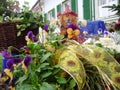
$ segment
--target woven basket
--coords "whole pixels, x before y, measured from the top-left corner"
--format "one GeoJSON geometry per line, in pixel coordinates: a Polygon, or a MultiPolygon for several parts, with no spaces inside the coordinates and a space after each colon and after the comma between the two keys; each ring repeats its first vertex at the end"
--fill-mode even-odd
{"type": "Polygon", "coordinates": [[[38,34],[38,28],[34,29],[27,28],[26,30],[22,32],[21,36],[17,37],[18,28],[17,30],[16,25],[21,23],[17,22],[18,23],[15,22],[13,23],[0,23],[0,51],[4,49],[6,49],[10,46],[13,46],[17,48],[20,48],[26,45],[25,36],[26,36],[28,31],[33,31],[33,32],[35,35],[38,34]]]}

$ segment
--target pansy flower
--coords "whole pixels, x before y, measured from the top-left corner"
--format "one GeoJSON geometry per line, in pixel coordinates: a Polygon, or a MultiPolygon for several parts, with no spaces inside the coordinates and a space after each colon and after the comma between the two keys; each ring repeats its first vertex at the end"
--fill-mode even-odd
{"type": "Polygon", "coordinates": [[[32,39],[35,43],[36,42],[38,41],[38,38],[34,35],[33,34],[32,39]]]}
{"type": "Polygon", "coordinates": [[[29,37],[28,39],[28,36],[25,36],[25,40],[27,41],[27,45],[32,43],[32,41],[29,37]]]}
{"type": "Polygon", "coordinates": [[[27,46],[25,46],[21,48],[26,54],[30,54],[31,52],[30,48],[27,46]]]}
{"type": "Polygon", "coordinates": [[[48,28],[50,27],[48,25],[44,25],[44,28],[43,29],[47,32],[49,32],[48,28]]]}
{"type": "Polygon", "coordinates": [[[13,78],[13,74],[11,70],[9,69],[4,69],[4,73],[9,77],[10,77],[10,80],[14,79],[13,78]]]}
{"type": "Polygon", "coordinates": [[[102,29],[100,27],[98,30],[98,34],[102,34],[102,29]]]}
{"type": "Polygon", "coordinates": [[[104,36],[105,38],[109,37],[109,33],[106,29],[106,31],[104,31],[104,36]]]}
{"type": "Polygon", "coordinates": [[[22,62],[22,68],[24,69],[25,75],[27,73],[27,69],[32,60],[32,57],[30,56],[26,56],[22,62]]]}
{"type": "Polygon", "coordinates": [[[6,50],[5,50],[1,52],[1,55],[5,58],[10,58],[11,56],[11,54],[6,50]]]}
{"type": "Polygon", "coordinates": [[[30,31],[27,33],[28,38],[32,39],[31,38],[33,35],[33,33],[34,32],[30,31]]]}
{"type": "Polygon", "coordinates": [[[67,28],[72,28],[74,30],[79,29],[77,30],[81,29],[76,25],[71,23],[71,24],[68,25],[67,28]]]}
{"type": "Polygon", "coordinates": [[[27,44],[31,44],[33,42],[37,42],[38,40],[38,38],[34,35],[32,31],[29,31],[27,34],[27,36],[25,36],[25,40],[27,41],[27,44]]]}
{"type": "Polygon", "coordinates": [[[5,83],[8,79],[9,79],[9,77],[5,75],[4,69],[3,71],[2,69],[1,78],[5,83]]]}
{"type": "Polygon", "coordinates": [[[68,38],[71,38],[69,39],[77,37],[80,33],[80,31],[78,27],[74,24],[70,24],[69,26],[68,24],[67,30],[68,38]]]}
{"type": "Polygon", "coordinates": [[[10,58],[12,59],[8,59],[7,64],[6,62],[8,69],[12,70],[17,66],[15,65],[19,63],[23,60],[20,58],[10,58]]]}
{"type": "Polygon", "coordinates": [[[87,35],[88,33],[88,29],[85,29],[83,32],[84,35],[87,35]]]}

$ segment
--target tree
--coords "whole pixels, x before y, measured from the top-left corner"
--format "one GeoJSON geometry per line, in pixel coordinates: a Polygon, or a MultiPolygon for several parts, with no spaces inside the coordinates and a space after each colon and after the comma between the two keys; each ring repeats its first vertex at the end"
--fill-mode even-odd
{"type": "Polygon", "coordinates": [[[9,16],[11,12],[12,13],[16,11],[20,12],[18,11],[20,10],[19,6],[19,2],[16,0],[0,0],[0,15],[5,14],[9,16]]]}
{"type": "Polygon", "coordinates": [[[118,5],[114,4],[110,6],[105,6],[102,8],[109,8],[112,12],[116,11],[116,15],[120,16],[120,2],[118,5]]]}

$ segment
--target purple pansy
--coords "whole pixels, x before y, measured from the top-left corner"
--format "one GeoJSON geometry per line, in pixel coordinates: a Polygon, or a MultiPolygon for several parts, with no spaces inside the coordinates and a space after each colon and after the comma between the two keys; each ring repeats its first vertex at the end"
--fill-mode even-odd
{"type": "Polygon", "coordinates": [[[13,58],[14,64],[17,64],[21,62],[23,60],[20,58],[13,58]]]}
{"type": "Polygon", "coordinates": [[[104,34],[107,35],[110,33],[108,31],[104,31],[104,34]]]}
{"type": "Polygon", "coordinates": [[[5,50],[1,52],[1,55],[5,58],[10,58],[11,54],[6,50],[5,50]]]}
{"type": "Polygon", "coordinates": [[[48,28],[50,27],[48,25],[44,25],[44,28],[43,29],[47,32],[49,32],[48,28]]]}
{"type": "Polygon", "coordinates": [[[102,29],[100,27],[98,30],[98,34],[102,34],[102,29]]]}
{"type": "Polygon", "coordinates": [[[71,23],[71,24],[68,25],[67,28],[72,28],[73,30],[77,29],[81,29],[76,25],[71,23]]]}
{"type": "Polygon", "coordinates": [[[29,31],[27,34],[28,38],[35,42],[39,41],[38,40],[38,38],[34,35],[32,31],[29,31]]]}
{"type": "Polygon", "coordinates": [[[34,32],[30,31],[27,33],[28,38],[32,39],[31,38],[33,35],[33,33],[34,32]]]}
{"type": "Polygon", "coordinates": [[[35,43],[36,42],[38,41],[38,38],[34,35],[33,34],[32,39],[35,43]]]}
{"type": "Polygon", "coordinates": [[[24,63],[26,67],[28,67],[32,60],[32,57],[30,56],[26,56],[24,59],[24,63]]]}
{"type": "Polygon", "coordinates": [[[14,69],[13,68],[14,61],[11,59],[9,59],[6,64],[8,65],[6,66],[10,69],[14,69]]]}
{"type": "Polygon", "coordinates": [[[6,63],[8,68],[11,69],[13,68],[13,64],[17,64],[21,62],[23,60],[20,58],[10,58],[12,59],[8,59],[7,63],[6,63]]]}

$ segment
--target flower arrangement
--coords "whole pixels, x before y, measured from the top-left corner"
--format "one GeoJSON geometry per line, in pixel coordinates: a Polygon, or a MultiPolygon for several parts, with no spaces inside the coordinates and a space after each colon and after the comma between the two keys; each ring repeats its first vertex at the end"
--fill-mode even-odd
{"type": "MultiPolygon", "coordinates": [[[[3,87],[12,90],[66,90],[119,90],[120,88],[120,65],[114,58],[111,54],[110,54],[104,49],[94,45],[88,45],[80,44],[79,39],[83,38],[84,37],[80,37],[80,32],[81,33],[77,24],[74,23],[73,24],[71,20],[64,18],[68,21],[63,24],[64,27],[61,26],[61,34],[54,34],[54,28],[53,28],[48,25],[44,25],[40,33],[39,33],[36,37],[32,31],[29,31],[25,38],[27,45],[19,49],[12,47],[8,48],[8,50],[5,50],[1,52],[4,60],[6,61],[3,66],[2,71],[0,82],[1,83],[0,88],[2,88],[4,84],[7,87],[3,87]]],[[[77,14],[73,13],[72,13],[75,19],[77,14]]],[[[66,18],[66,13],[64,13],[63,16],[65,15],[66,18]]],[[[69,9],[67,6],[67,10],[69,11],[69,9]]]]}
{"type": "Polygon", "coordinates": [[[53,29],[46,25],[45,26],[43,31],[47,33],[46,40],[48,40],[44,42],[40,42],[38,37],[35,36],[31,31],[27,34],[25,38],[27,42],[27,46],[22,47],[20,50],[16,49],[10,48],[7,50],[2,51],[2,56],[7,60],[6,64],[6,68],[3,68],[2,71],[1,80],[3,84],[7,84],[7,87],[11,89],[12,90],[24,90],[22,89],[29,90],[83,90],[81,89],[88,90],[97,90],[101,88],[103,90],[110,89],[114,90],[115,89],[119,89],[120,85],[119,79],[120,77],[120,70],[119,72],[120,67],[119,63],[117,63],[115,59],[107,52],[103,49],[99,47],[92,45],[84,45],[80,44],[74,40],[64,39],[63,40],[64,36],[59,34],[55,36],[52,32],[53,32],[53,29]]]}

